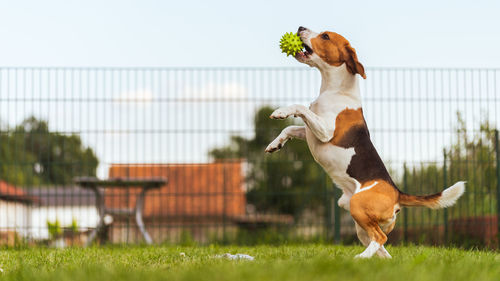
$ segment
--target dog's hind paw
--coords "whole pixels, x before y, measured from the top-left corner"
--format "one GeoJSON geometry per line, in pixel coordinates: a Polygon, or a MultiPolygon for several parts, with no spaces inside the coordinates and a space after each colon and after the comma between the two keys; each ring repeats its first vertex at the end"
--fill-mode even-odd
{"type": "Polygon", "coordinates": [[[367,256],[362,254],[363,253],[355,255],[355,257],[353,258],[358,259],[362,259],[371,258],[367,256]]]}

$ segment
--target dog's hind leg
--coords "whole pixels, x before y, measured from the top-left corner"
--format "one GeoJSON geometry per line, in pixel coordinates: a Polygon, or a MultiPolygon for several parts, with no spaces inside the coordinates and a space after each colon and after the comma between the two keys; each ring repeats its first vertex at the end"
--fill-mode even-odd
{"type": "MultiPolygon", "coordinates": [[[[358,238],[363,245],[367,247],[368,247],[371,241],[370,238],[365,230],[355,222],[356,230],[358,238]]],[[[387,251],[384,246],[385,245],[381,245],[379,249],[378,249],[376,253],[378,257],[385,258],[392,258],[392,257],[387,251]]]]}
{"type": "Polygon", "coordinates": [[[390,232],[394,224],[399,207],[397,204],[397,194],[393,186],[384,182],[375,185],[367,186],[367,189],[360,188],[361,191],[357,192],[351,197],[350,206],[350,212],[353,218],[356,222],[368,235],[370,242],[366,250],[356,257],[364,258],[368,258],[372,256],[381,249],[380,256],[389,257],[386,250],[382,248],[387,240],[387,236],[385,232],[390,232]]]}
{"type": "Polygon", "coordinates": [[[376,224],[368,223],[370,224],[361,225],[361,226],[367,233],[370,239],[370,242],[367,248],[362,253],[357,255],[356,258],[369,258],[371,257],[380,250],[380,248],[384,245],[387,240],[387,237],[380,228],[377,224],[376,224]]]}
{"type": "Polygon", "coordinates": [[[282,148],[286,142],[290,139],[295,138],[303,140],[305,139],[306,135],[304,126],[289,126],[282,130],[282,131],[267,147],[265,150],[266,152],[271,153],[276,151],[282,148]]]}
{"type": "MultiPolygon", "coordinates": [[[[381,227],[381,228],[386,235],[388,235],[394,228],[396,221],[394,216],[394,220],[390,223],[381,227]]],[[[379,257],[386,258],[392,258],[392,257],[385,248],[383,244],[377,252],[377,254],[379,257]]]]}
{"type": "Polygon", "coordinates": [[[368,191],[364,191],[356,194],[351,198],[351,215],[355,221],[366,233],[369,239],[369,243],[365,251],[355,257],[360,258],[369,258],[373,256],[384,245],[387,240],[387,236],[382,230],[379,225],[379,222],[376,215],[370,213],[372,210],[366,207],[366,199],[369,198],[364,198],[363,193],[368,191]]]}
{"type": "Polygon", "coordinates": [[[358,238],[362,244],[366,247],[370,244],[370,238],[367,233],[359,224],[355,222],[356,233],[357,233],[358,238]]]}
{"type": "Polygon", "coordinates": [[[385,248],[383,244],[379,249],[376,254],[378,254],[376,255],[382,258],[387,258],[391,259],[392,257],[385,248]]]}

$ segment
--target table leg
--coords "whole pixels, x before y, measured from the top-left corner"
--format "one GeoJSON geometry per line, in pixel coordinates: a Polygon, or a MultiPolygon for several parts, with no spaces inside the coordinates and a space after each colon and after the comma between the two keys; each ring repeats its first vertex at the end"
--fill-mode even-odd
{"type": "Polygon", "coordinates": [[[143,211],[145,193],[147,192],[148,188],[143,188],[137,198],[135,212],[135,216],[137,225],[147,244],[150,246],[153,242],[148,232],[146,231],[143,220],[143,216],[142,209],[143,211]]]}
{"type": "Polygon", "coordinates": [[[96,199],[96,206],[98,210],[99,216],[99,221],[97,225],[93,231],[90,234],[87,240],[86,245],[86,246],[90,246],[92,244],[96,237],[99,232],[103,229],[105,225],[104,220],[105,214],[105,210],[104,201],[102,196],[98,188],[93,186],[92,190],[94,191],[96,199]]]}

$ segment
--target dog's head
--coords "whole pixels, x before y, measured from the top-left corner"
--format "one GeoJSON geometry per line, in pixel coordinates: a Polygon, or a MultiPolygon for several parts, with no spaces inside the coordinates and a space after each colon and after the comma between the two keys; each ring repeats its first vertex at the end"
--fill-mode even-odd
{"type": "Polygon", "coordinates": [[[317,68],[321,70],[326,70],[333,67],[338,67],[344,64],[349,72],[354,75],[359,74],[366,79],[364,68],[362,64],[358,60],[355,50],[345,38],[337,33],[326,31],[318,34],[302,26],[300,26],[297,33],[300,37],[306,51],[297,53],[295,57],[298,61],[317,68]]]}

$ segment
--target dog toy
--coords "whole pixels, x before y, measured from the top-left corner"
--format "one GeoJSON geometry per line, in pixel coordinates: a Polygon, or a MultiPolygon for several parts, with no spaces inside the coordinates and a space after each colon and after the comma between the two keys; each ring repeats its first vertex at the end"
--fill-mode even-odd
{"type": "Polygon", "coordinates": [[[288,32],[283,35],[280,41],[280,47],[283,53],[286,53],[288,57],[290,55],[295,56],[295,54],[303,49],[303,44],[300,38],[296,33],[288,32]]]}

